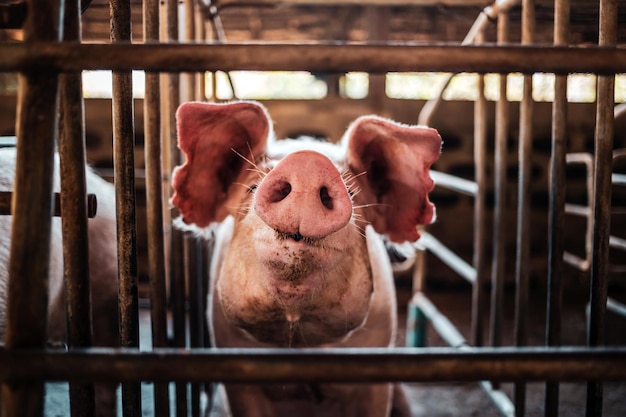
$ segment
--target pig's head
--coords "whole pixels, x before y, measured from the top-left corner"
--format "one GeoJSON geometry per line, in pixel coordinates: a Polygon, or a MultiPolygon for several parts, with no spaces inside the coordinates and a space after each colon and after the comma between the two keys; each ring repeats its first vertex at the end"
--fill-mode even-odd
{"type": "Polygon", "coordinates": [[[204,228],[229,216],[234,218],[233,234],[215,283],[220,306],[228,322],[246,332],[258,341],[283,346],[310,346],[339,341],[365,321],[373,288],[372,269],[366,241],[365,227],[369,224],[379,233],[396,242],[413,241],[419,237],[417,225],[431,223],[434,218],[434,208],[427,197],[434,185],[429,175],[430,166],[439,156],[442,141],[435,129],[403,125],[374,116],[358,118],[350,127],[340,145],[320,144],[290,140],[273,141],[272,121],[263,107],[255,102],[237,102],[228,104],[184,103],[177,112],[179,147],[186,156],[186,162],[175,170],[173,204],[178,208],[185,223],[204,228]]]}

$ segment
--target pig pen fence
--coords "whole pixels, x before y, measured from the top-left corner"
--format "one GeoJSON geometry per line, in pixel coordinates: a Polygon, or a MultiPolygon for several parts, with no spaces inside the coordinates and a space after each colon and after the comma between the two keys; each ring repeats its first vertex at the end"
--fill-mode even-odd
{"type": "MultiPolygon", "coordinates": [[[[558,384],[562,381],[588,381],[587,415],[602,415],[602,381],[626,380],[626,349],[604,347],[603,336],[606,310],[623,311],[624,307],[607,297],[608,247],[624,248],[623,239],[610,235],[611,186],[623,184],[623,177],[612,172],[613,149],[614,75],[626,69],[626,51],[616,47],[617,1],[601,0],[599,46],[568,46],[567,38],[570,1],[556,1],[554,46],[533,44],[533,2],[523,1],[523,45],[511,45],[502,34],[497,45],[420,44],[383,42],[368,44],[239,44],[178,42],[178,1],[166,2],[166,35],[161,34],[159,1],[143,1],[144,44],[131,44],[130,1],[111,0],[111,44],[80,43],[80,4],[76,1],[27,2],[2,5],[4,26],[23,28],[24,42],[0,44],[0,72],[20,71],[18,114],[16,124],[18,161],[11,208],[14,224],[10,268],[12,309],[20,312],[8,315],[6,344],[0,350],[0,378],[4,416],[41,415],[44,381],[70,381],[72,415],[93,415],[94,399],[89,384],[96,381],[122,382],[123,415],[141,415],[140,381],[155,382],[154,414],[169,415],[169,382],[176,382],[176,415],[200,415],[200,384],[210,382],[318,381],[339,382],[411,381],[418,382],[480,381],[504,415],[524,415],[524,384],[529,381],[546,381],[546,417],[558,414],[558,384]],[[483,95],[475,104],[475,182],[459,179],[443,173],[432,173],[439,185],[474,197],[474,262],[470,266],[427,232],[416,245],[418,260],[426,250],[435,253],[472,284],[472,340],[469,344],[427,298],[423,290],[424,271],[417,261],[411,315],[427,318],[452,348],[340,349],[288,351],[269,349],[205,349],[202,271],[207,270],[200,242],[173,230],[168,234],[163,227],[171,222],[162,191],[176,162],[174,111],[181,100],[179,72],[192,84],[195,72],[220,70],[301,70],[331,72],[444,71],[506,74],[516,71],[526,74],[520,118],[520,163],[516,276],[516,347],[501,347],[503,238],[496,238],[492,274],[490,346],[483,346],[483,309],[486,279],[485,248],[485,100],[483,95]],[[45,349],[45,293],[47,289],[46,263],[23,261],[47,258],[49,249],[41,237],[50,231],[52,158],[57,134],[57,96],[62,110],[59,153],[72,169],[62,181],[61,215],[73,219],[86,219],[81,71],[87,69],[113,69],[114,160],[117,201],[121,349],[90,348],[89,297],[80,281],[87,275],[80,250],[86,238],[86,223],[75,220],[65,232],[65,258],[68,307],[69,351],[45,349]],[[528,210],[532,128],[531,73],[556,73],[551,166],[548,332],[545,347],[525,347],[528,281],[528,210]],[[570,73],[598,73],[595,153],[585,159],[592,176],[589,209],[564,204],[565,164],[577,162],[566,154],[566,75],[570,73]],[[588,347],[562,347],[560,341],[562,265],[574,259],[563,250],[563,226],[565,212],[583,213],[588,218],[588,256],[579,266],[589,271],[591,281],[588,347]],[[140,352],[137,295],[133,102],[130,71],[134,69],[146,70],[144,120],[152,350],[140,352]],[[165,253],[170,252],[174,347],[167,347],[168,302],[165,253]],[[516,382],[513,402],[498,390],[498,382],[516,382]],[[169,73],[167,88],[161,92],[161,73],[169,73]],[[186,333],[186,301],[190,332],[186,333]],[[161,145],[162,124],[166,145],[161,145]],[[188,402],[187,383],[192,385],[188,402]]],[[[506,98],[503,94],[497,105],[496,136],[496,194],[495,235],[503,234],[500,213],[505,184],[503,163],[507,127],[506,98]]],[[[186,23],[202,18],[196,3],[186,0],[186,23]]],[[[201,26],[186,25],[185,41],[204,38],[201,26]]],[[[395,2],[370,0],[359,3],[378,5],[422,3],[422,0],[395,2]]],[[[409,342],[418,346],[422,330],[409,328],[409,342]]],[[[488,7],[484,16],[506,27],[506,14],[489,15],[488,7]]],[[[203,98],[191,87],[185,100],[203,98]]],[[[280,3],[304,3],[296,0],[284,0],[280,3]]],[[[316,3],[351,3],[337,0],[316,3]]]]}

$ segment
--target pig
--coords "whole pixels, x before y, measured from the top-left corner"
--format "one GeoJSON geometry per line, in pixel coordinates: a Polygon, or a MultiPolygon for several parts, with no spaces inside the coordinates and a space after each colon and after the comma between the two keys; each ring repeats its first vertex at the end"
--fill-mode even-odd
{"type": "MultiPolygon", "coordinates": [[[[119,345],[117,292],[117,260],[115,194],[114,186],[101,178],[89,168],[86,173],[87,191],[97,196],[97,215],[88,222],[90,283],[92,292],[93,328],[93,346],[115,347],[119,345]]],[[[52,346],[66,343],[66,314],[63,275],[63,261],[61,219],[57,217],[52,219],[49,276],[49,294],[47,336],[52,346]]],[[[12,216],[0,216],[0,344],[3,343],[6,326],[6,311],[8,284],[8,269],[12,216]]],[[[16,156],[16,148],[2,148],[0,152],[0,191],[12,191],[16,156]]],[[[115,415],[115,386],[101,385],[96,388],[97,416],[106,416],[115,415]]],[[[59,191],[59,157],[55,155],[54,191],[59,191]]]]}
{"type": "MultiPolygon", "coordinates": [[[[207,314],[212,345],[216,347],[266,348],[341,347],[393,347],[396,335],[397,311],[393,274],[381,236],[393,242],[412,242],[419,238],[417,226],[433,222],[436,211],[427,194],[435,187],[428,170],[440,155],[442,141],[436,129],[401,124],[376,116],[363,116],[352,122],[339,144],[299,140],[274,140],[272,119],[262,104],[251,101],[240,101],[223,104],[192,102],[182,104],[177,111],[178,145],[186,160],[174,170],[172,204],[180,210],[180,226],[214,231],[215,243],[211,267],[207,314]]],[[[397,415],[410,415],[399,385],[389,384],[225,384],[222,388],[228,399],[222,411],[235,417],[296,416],[389,416],[393,407],[397,415]]]]}

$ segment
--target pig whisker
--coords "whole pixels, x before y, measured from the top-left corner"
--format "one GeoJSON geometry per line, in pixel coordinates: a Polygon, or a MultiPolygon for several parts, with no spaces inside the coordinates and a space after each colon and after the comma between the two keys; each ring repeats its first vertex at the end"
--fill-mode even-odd
{"type": "Polygon", "coordinates": [[[248,158],[247,158],[239,152],[233,148],[231,148],[232,151],[242,159],[246,162],[251,165],[252,168],[247,169],[251,172],[256,172],[262,180],[267,174],[267,172],[259,167],[254,160],[254,156],[251,149],[249,144],[248,143],[248,147],[252,160],[248,158]]]}

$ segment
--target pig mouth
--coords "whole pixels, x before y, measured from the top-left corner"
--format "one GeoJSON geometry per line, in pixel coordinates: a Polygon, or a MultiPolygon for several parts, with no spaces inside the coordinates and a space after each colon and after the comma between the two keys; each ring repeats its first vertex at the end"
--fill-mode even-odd
{"type": "Polygon", "coordinates": [[[291,240],[297,243],[301,242],[307,245],[314,245],[318,239],[314,239],[309,237],[303,236],[300,232],[292,233],[287,233],[276,231],[277,240],[282,241],[291,240]]]}

